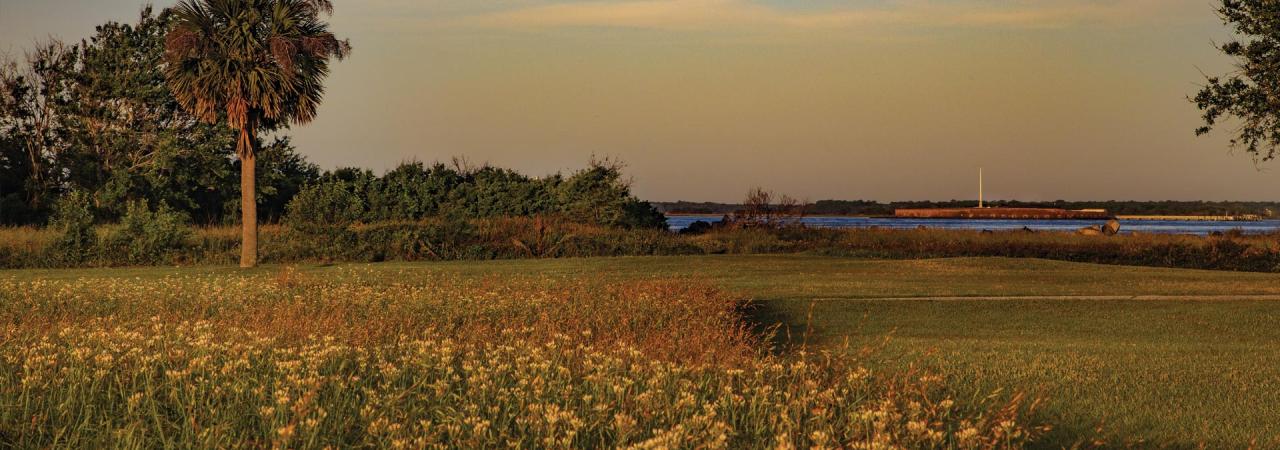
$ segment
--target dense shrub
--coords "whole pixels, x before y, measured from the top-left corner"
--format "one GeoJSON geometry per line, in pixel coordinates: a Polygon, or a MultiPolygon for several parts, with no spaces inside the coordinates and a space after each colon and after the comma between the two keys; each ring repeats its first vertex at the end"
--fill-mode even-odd
{"type": "Polygon", "coordinates": [[[163,203],[153,210],[143,201],[130,202],[119,227],[110,234],[106,246],[109,253],[121,258],[129,265],[144,265],[170,262],[184,248],[191,233],[187,216],[172,209],[163,203]]]}
{"type": "Polygon", "coordinates": [[[64,195],[55,205],[53,219],[51,225],[58,232],[57,236],[47,248],[46,256],[50,263],[61,265],[80,265],[91,257],[98,244],[98,237],[93,227],[94,217],[89,201],[88,195],[80,191],[73,191],[64,195]]]}
{"type": "Polygon", "coordinates": [[[285,224],[296,230],[311,233],[322,233],[334,228],[347,228],[365,215],[365,202],[353,192],[350,184],[342,180],[309,186],[303,189],[293,199],[288,206],[285,224]]]}
{"type": "Polygon", "coordinates": [[[348,182],[339,180],[309,186],[301,190],[288,205],[285,223],[304,245],[317,254],[335,254],[339,257],[356,242],[351,226],[366,214],[365,202],[353,192],[353,186],[348,182]]]}

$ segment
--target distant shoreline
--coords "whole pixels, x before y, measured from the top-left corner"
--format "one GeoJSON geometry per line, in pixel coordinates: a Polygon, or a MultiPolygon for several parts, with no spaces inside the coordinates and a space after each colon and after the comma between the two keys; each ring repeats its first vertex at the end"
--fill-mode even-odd
{"type": "MultiPolygon", "coordinates": [[[[1262,218],[1280,218],[1280,201],[1147,201],[1125,200],[1087,201],[1031,201],[999,200],[986,203],[988,207],[1003,208],[1032,208],[1074,210],[1103,209],[1116,216],[1134,217],[1130,220],[1152,219],[1165,220],[1206,220],[1202,218],[1219,218],[1245,216],[1254,216],[1262,218]]],[[[807,203],[798,208],[817,217],[880,217],[893,216],[898,209],[955,209],[974,208],[979,203],[975,200],[919,201],[897,201],[883,202],[863,200],[821,200],[807,203]]],[[[742,203],[731,203],[677,201],[673,202],[650,201],[659,211],[668,212],[673,216],[692,215],[713,215],[730,214],[746,207],[742,203]]]]}
{"type": "MultiPolygon", "coordinates": [[[[1168,215],[1118,215],[1114,218],[1121,221],[1141,221],[1145,222],[1166,221],[1211,222],[1259,222],[1280,220],[1280,218],[1269,218],[1252,215],[1226,216],[1168,215]]],[[[816,214],[818,215],[804,215],[805,218],[819,218],[846,219],[850,218],[881,219],[937,220],[967,220],[959,217],[933,218],[900,217],[892,215],[865,215],[816,214]]],[[[706,213],[670,212],[663,214],[668,217],[722,217],[733,213],[706,213]]],[[[979,218],[970,220],[1003,220],[979,218]]],[[[1074,220],[1094,220],[1092,219],[1070,219],[1074,220]]],[[[1025,220],[1023,219],[1006,219],[1010,220],[1025,220]]]]}

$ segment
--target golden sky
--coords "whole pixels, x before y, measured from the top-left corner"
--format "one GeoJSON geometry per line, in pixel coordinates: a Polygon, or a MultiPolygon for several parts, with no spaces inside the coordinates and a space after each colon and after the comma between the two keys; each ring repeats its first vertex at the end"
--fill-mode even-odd
{"type": "MultiPolygon", "coordinates": [[[[814,0],[610,0],[588,1],[516,0],[335,0],[334,29],[352,41],[354,56],[336,66],[317,122],[291,131],[301,151],[325,168],[348,165],[385,169],[405,160],[436,161],[458,155],[538,174],[581,167],[593,154],[625,160],[642,199],[733,201],[757,185],[809,199],[943,199],[976,197],[976,168],[985,167],[988,198],[1052,199],[1277,199],[1280,173],[1258,169],[1247,155],[1229,154],[1224,134],[1195,138],[1198,113],[1188,100],[1206,73],[1222,73],[1231,67],[1211,46],[1230,37],[1214,13],[1211,0],[814,0]]],[[[137,0],[0,0],[0,51],[20,52],[35,39],[50,34],[73,39],[89,35],[93,25],[108,19],[131,20],[140,4],[137,0]]]]}

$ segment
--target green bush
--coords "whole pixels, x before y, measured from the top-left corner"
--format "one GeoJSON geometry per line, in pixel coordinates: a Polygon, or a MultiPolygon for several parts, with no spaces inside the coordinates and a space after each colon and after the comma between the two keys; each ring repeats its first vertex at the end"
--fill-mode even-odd
{"type": "Polygon", "coordinates": [[[333,181],[308,186],[300,191],[288,204],[284,222],[292,229],[306,233],[324,233],[336,228],[346,228],[362,218],[365,211],[364,201],[354,193],[351,185],[342,181],[333,181]]]}
{"type": "Polygon", "coordinates": [[[91,258],[98,244],[98,238],[93,228],[94,217],[87,194],[80,191],[72,191],[61,197],[55,206],[51,225],[59,234],[47,249],[47,260],[56,265],[77,265],[82,264],[91,258]]]}
{"type": "Polygon", "coordinates": [[[354,193],[351,184],[343,181],[332,181],[306,186],[289,202],[284,220],[290,231],[300,237],[299,242],[304,245],[306,250],[317,255],[332,255],[343,259],[356,241],[351,226],[362,218],[366,210],[364,201],[354,193]]]}
{"type": "Polygon", "coordinates": [[[170,208],[162,202],[154,211],[143,201],[130,202],[118,228],[111,233],[108,239],[107,249],[113,258],[120,258],[124,263],[134,265],[161,264],[172,261],[186,246],[191,230],[185,215],[170,208]]]}

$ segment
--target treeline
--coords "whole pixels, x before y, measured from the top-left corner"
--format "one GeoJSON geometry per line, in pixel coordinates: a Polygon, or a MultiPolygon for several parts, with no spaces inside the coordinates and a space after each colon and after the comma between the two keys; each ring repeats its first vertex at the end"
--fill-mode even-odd
{"type": "MultiPolygon", "coordinates": [[[[239,164],[234,154],[235,136],[227,124],[202,124],[178,106],[164,79],[164,36],[172,25],[171,12],[144,8],[135,24],[105,23],[90,38],[77,43],[47,42],[28,53],[25,60],[0,63],[0,225],[48,225],[65,197],[76,196],[67,208],[81,209],[93,223],[125,221],[129,208],[171,212],[199,225],[231,224],[239,220],[239,164]]],[[[633,197],[617,163],[600,162],[574,174],[533,178],[505,169],[483,166],[406,163],[380,176],[363,169],[341,169],[326,173],[300,156],[287,137],[279,136],[263,144],[257,156],[258,219],[272,223],[283,221],[289,209],[304,220],[333,220],[359,222],[417,220],[440,214],[470,219],[502,216],[557,215],[591,224],[632,227],[662,227],[665,221],[653,208],[633,197]],[[300,192],[299,205],[289,207],[300,192]]]]}
{"type": "MultiPolygon", "coordinates": [[[[512,217],[464,220],[437,217],[425,220],[313,227],[273,226],[263,228],[259,246],[263,263],[286,264],[325,262],[357,262],[668,255],[763,254],[806,254],[849,257],[907,259],[958,257],[994,257],[1039,258],[1093,263],[1280,273],[1280,248],[1275,247],[1276,235],[1248,235],[1233,233],[1215,237],[1168,235],[1081,236],[1071,233],[1008,231],[985,233],[974,230],[821,229],[792,226],[770,227],[715,227],[700,233],[672,233],[659,229],[630,229],[582,224],[553,217],[512,217]]],[[[177,223],[170,212],[146,210],[134,204],[120,225],[90,227],[73,207],[59,210],[59,228],[0,228],[0,268],[106,267],[110,266],[234,264],[238,259],[238,230],[231,227],[193,228],[177,223]]]]}
{"type": "MultiPolygon", "coordinates": [[[[1006,201],[988,201],[985,206],[1000,207],[1083,209],[1101,208],[1118,215],[1198,215],[1202,216],[1253,215],[1272,217],[1280,210],[1280,202],[1204,201],[1066,201],[1039,202],[1006,201]]],[[[822,200],[802,205],[804,213],[810,215],[832,215],[871,216],[892,215],[896,209],[911,208],[961,208],[978,206],[976,200],[878,202],[865,200],[822,200]]],[[[744,209],[746,205],[725,203],[676,201],[678,202],[654,202],[655,207],[664,213],[681,214],[706,214],[715,215],[730,214],[744,209]]]]}
{"type": "Polygon", "coordinates": [[[629,228],[665,228],[666,218],[649,204],[634,197],[622,176],[621,165],[611,161],[592,161],[589,167],[567,176],[557,174],[540,178],[529,177],[511,170],[486,165],[476,169],[455,161],[452,167],[439,163],[428,166],[421,163],[405,163],[381,176],[363,169],[341,169],[325,174],[302,190],[288,206],[286,222],[295,227],[304,229],[319,224],[330,226],[360,223],[415,221],[436,217],[456,219],[479,219],[519,216],[555,216],[578,223],[629,228]]]}

